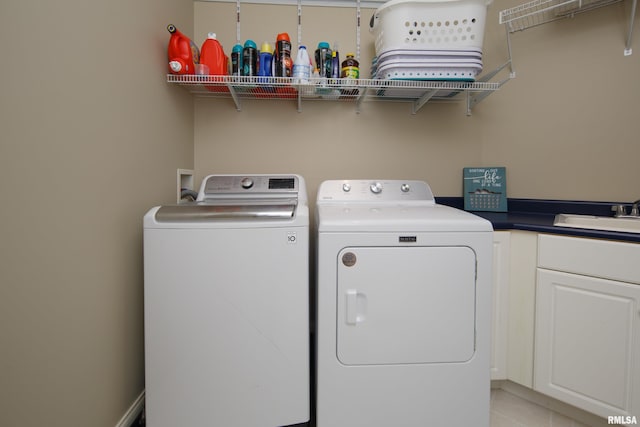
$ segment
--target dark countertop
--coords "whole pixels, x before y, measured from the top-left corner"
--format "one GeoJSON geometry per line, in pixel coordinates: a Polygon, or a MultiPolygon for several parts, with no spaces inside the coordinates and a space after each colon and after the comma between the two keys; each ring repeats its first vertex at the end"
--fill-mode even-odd
{"type": "MultiPolygon", "coordinates": [[[[488,220],[493,224],[494,230],[521,230],[572,236],[595,238],[640,243],[640,233],[630,233],[553,226],[556,213],[607,216],[612,216],[611,206],[623,203],[629,209],[630,203],[606,202],[597,202],[554,200],[524,199],[508,199],[508,212],[472,212],[477,215],[488,220]]],[[[440,204],[454,207],[460,209],[464,209],[464,201],[462,197],[436,197],[436,202],[440,204]]]]}

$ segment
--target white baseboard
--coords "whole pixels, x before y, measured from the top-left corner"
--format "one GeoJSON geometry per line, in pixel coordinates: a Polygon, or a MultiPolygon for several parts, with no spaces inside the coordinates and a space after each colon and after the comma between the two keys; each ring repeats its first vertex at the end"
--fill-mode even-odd
{"type": "Polygon", "coordinates": [[[142,411],[144,407],[145,391],[143,390],[120,420],[115,427],[130,427],[142,411]]]}

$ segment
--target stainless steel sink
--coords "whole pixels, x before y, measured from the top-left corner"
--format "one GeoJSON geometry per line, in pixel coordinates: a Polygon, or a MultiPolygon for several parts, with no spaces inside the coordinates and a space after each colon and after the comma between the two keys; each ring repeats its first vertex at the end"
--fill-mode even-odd
{"type": "Polygon", "coordinates": [[[612,231],[636,233],[640,233],[640,217],[613,217],[597,216],[570,214],[557,214],[554,221],[554,226],[591,229],[597,230],[612,231]]]}

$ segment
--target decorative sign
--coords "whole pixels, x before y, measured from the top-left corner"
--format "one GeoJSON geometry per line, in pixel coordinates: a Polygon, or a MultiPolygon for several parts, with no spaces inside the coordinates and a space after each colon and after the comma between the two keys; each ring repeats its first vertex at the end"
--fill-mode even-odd
{"type": "Polygon", "coordinates": [[[463,173],[464,209],[470,211],[482,211],[507,212],[506,181],[506,167],[470,167],[464,168],[463,173]]]}

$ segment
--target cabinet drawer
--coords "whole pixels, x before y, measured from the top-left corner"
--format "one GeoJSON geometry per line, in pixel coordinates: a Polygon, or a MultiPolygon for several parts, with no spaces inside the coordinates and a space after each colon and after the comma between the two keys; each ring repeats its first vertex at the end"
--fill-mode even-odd
{"type": "Polygon", "coordinates": [[[631,243],[541,234],[538,243],[538,266],[542,268],[579,274],[638,284],[640,284],[640,245],[631,243]]]}

